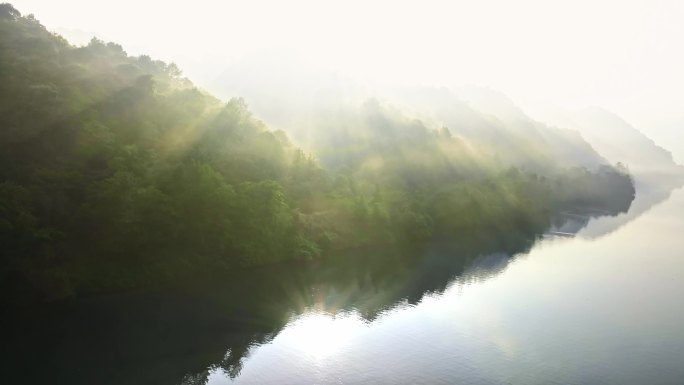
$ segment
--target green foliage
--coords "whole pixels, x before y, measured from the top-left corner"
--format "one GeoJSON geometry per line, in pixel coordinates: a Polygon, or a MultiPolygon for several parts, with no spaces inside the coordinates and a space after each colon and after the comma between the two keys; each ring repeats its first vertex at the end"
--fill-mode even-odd
{"type": "MultiPolygon", "coordinates": [[[[273,132],[252,116],[242,99],[224,103],[195,88],[174,66],[144,56],[131,57],[118,45],[93,39],[86,47],[74,47],[48,31],[32,17],[23,17],[9,5],[0,6],[0,248],[0,283],[9,288],[4,293],[23,291],[42,298],[142,287],[212,270],[241,268],[295,259],[314,259],[336,250],[392,244],[417,244],[435,237],[487,236],[496,239],[530,237],[547,227],[550,210],[563,205],[612,203],[607,199],[615,190],[631,191],[631,179],[609,168],[598,174],[575,171],[544,179],[515,170],[501,170],[494,156],[473,153],[447,130],[431,131],[418,121],[405,118],[371,100],[358,115],[329,118],[330,138],[320,140],[316,148],[327,170],[313,157],[294,147],[282,132],[273,132]]],[[[610,208],[624,208],[623,200],[610,208]]]]}

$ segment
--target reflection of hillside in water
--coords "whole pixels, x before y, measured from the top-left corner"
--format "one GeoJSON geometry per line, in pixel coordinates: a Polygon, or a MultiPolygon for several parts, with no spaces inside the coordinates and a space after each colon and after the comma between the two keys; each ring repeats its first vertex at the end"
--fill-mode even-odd
{"type": "Polygon", "coordinates": [[[656,205],[668,199],[674,190],[681,187],[681,183],[678,178],[673,178],[669,176],[647,175],[638,175],[634,177],[636,193],[628,211],[617,213],[610,213],[595,209],[580,208],[573,210],[556,213],[552,219],[552,226],[546,234],[552,236],[577,236],[590,239],[595,239],[613,232],[647,212],[656,205]]]}
{"type": "Polygon", "coordinates": [[[385,314],[419,303],[427,294],[444,292],[450,285],[468,284],[488,279],[504,270],[514,255],[528,252],[540,235],[520,234],[511,229],[513,236],[504,243],[486,237],[449,242],[435,242],[427,247],[401,251],[359,252],[316,263],[282,265],[270,267],[143,294],[122,295],[34,309],[12,319],[3,319],[3,330],[12,332],[4,338],[7,356],[1,361],[13,370],[5,373],[22,373],[16,382],[33,383],[47,382],[56,378],[71,384],[164,383],[205,384],[211,371],[219,370],[233,377],[237,376],[245,359],[255,347],[268,343],[298,317],[314,312],[332,316],[353,313],[370,323],[385,314]],[[40,371],[30,370],[35,364],[36,350],[49,359],[40,371]],[[76,368],[73,362],[89,362],[76,368]]]}
{"type": "Polygon", "coordinates": [[[511,260],[511,256],[528,251],[535,240],[523,240],[515,247],[505,251],[478,254],[473,245],[436,243],[422,251],[421,257],[398,255],[375,255],[370,262],[366,256],[352,256],[349,261],[318,265],[294,272],[288,279],[271,281],[277,288],[272,292],[280,292],[279,297],[261,298],[261,302],[255,303],[254,314],[258,314],[252,325],[267,326],[268,330],[259,328],[243,330],[249,338],[229,342],[222,350],[215,353],[215,357],[224,354],[220,360],[206,366],[200,373],[192,371],[184,379],[183,384],[204,384],[211,371],[218,369],[234,379],[239,373],[243,363],[253,349],[272,340],[280,331],[305,314],[326,314],[331,317],[344,316],[354,313],[367,322],[373,322],[385,314],[401,310],[406,307],[418,304],[426,295],[441,294],[452,285],[472,284],[489,278],[503,271],[511,260]],[[238,342],[237,346],[229,343],[238,342]]]}
{"type": "Polygon", "coordinates": [[[5,347],[2,360],[13,383],[45,383],[52,379],[71,384],[117,384],[121,383],[200,384],[205,382],[211,370],[220,370],[232,376],[237,375],[252,348],[269,342],[293,320],[304,314],[315,312],[333,316],[352,312],[370,323],[387,312],[418,304],[426,294],[443,292],[449,285],[482,280],[502,270],[506,265],[510,255],[527,251],[532,245],[535,238],[521,238],[501,251],[482,242],[452,244],[436,243],[425,249],[406,252],[359,253],[332,261],[303,265],[281,265],[180,287],[142,294],[121,295],[33,309],[1,320],[5,347]],[[41,371],[32,370],[38,354],[46,358],[41,371]],[[90,364],[76,367],[73,362],[86,362],[90,364]]]}
{"type": "MultiPolygon", "coordinates": [[[[381,257],[365,258],[359,255],[351,260],[341,270],[339,263],[319,266],[313,269],[313,276],[300,276],[304,281],[315,277],[313,286],[303,282],[296,285],[300,291],[289,298],[299,298],[297,310],[290,306],[289,313],[292,319],[306,312],[326,312],[333,316],[350,312],[357,313],[368,322],[372,322],[386,312],[399,311],[403,308],[419,303],[426,295],[443,293],[451,285],[465,285],[486,280],[504,271],[516,255],[527,253],[539,237],[528,237],[507,248],[492,248],[476,242],[472,244],[435,243],[420,252],[420,257],[411,256],[401,257],[385,255],[381,257]],[[301,298],[311,298],[316,300],[305,301],[301,298]],[[352,260],[360,257],[362,262],[352,260]]],[[[655,205],[666,200],[677,186],[668,185],[667,180],[641,177],[636,180],[637,194],[630,207],[619,213],[610,213],[598,208],[581,208],[576,211],[557,215],[550,231],[561,229],[583,237],[596,238],[614,231],[643,214],[655,205]]],[[[232,366],[225,368],[225,372],[234,376],[239,373],[241,362],[245,359],[236,356],[232,366]]],[[[285,313],[289,305],[281,304],[285,313]]],[[[278,331],[268,335],[274,338],[278,331]]],[[[201,383],[189,381],[188,384],[201,383]]]]}
{"type": "Polygon", "coordinates": [[[662,202],[666,201],[671,195],[673,191],[681,187],[681,183],[668,183],[668,181],[664,181],[657,183],[641,180],[637,177],[635,181],[636,193],[634,200],[629,211],[613,217],[608,217],[604,216],[591,219],[587,225],[578,233],[579,236],[587,238],[594,239],[605,235],[611,233],[649,211],[655,206],[662,202]]]}

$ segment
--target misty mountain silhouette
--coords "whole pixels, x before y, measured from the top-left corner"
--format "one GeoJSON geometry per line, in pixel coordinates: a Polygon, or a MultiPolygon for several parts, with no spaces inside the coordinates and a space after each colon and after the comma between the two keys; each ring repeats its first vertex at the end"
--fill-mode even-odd
{"type": "MultiPolygon", "coordinates": [[[[358,129],[358,123],[330,125],[330,117],[335,116],[338,120],[363,120],[363,111],[369,98],[393,110],[393,116],[416,121],[428,129],[440,130],[444,128],[479,151],[495,154],[503,164],[513,164],[532,171],[546,173],[558,165],[565,167],[579,166],[594,170],[601,165],[613,163],[594,148],[572,127],[557,128],[548,126],[529,117],[505,95],[490,89],[474,86],[454,88],[425,86],[399,86],[367,85],[336,73],[309,66],[282,52],[263,52],[237,61],[211,84],[210,90],[222,97],[242,96],[255,114],[270,126],[286,131],[298,145],[317,154],[325,163],[325,156],[320,152],[346,145],[342,139],[350,130],[358,129]]],[[[363,130],[374,130],[373,126],[365,126],[363,130]]]]}
{"type": "Polygon", "coordinates": [[[626,165],[633,173],[642,177],[649,175],[653,176],[672,177],[674,183],[683,183],[684,166],[676,164],[671,153],[658,145],[651,139],[617,115],[601,107],[592,107],[574,111],[564,111],[560,109],[548,109],[540,113],[540,118],[550,124],[576,130],[600,153],[612,163],[620,162],[626,165]]]}
{"type": "Polygon", "coordinates": [[[550,125],[569,128],[578,132],[600,153],[612,163],[622,163],[628,167],[635,183],[636,194],[629,211],[615,216],[605,216],[586,220],[578,234],[583,237],[596,238],[614,231],[648,211],[654,206],[668,198],[674,189],[681,187],[684,183],[684,167],[675,162],[671,153],[658,145],[646,135],[617,115],[603,108],[595,106],[574,111],[563,110],[559,108],[547,108],[537,113],[539,118],[550,125]]]}

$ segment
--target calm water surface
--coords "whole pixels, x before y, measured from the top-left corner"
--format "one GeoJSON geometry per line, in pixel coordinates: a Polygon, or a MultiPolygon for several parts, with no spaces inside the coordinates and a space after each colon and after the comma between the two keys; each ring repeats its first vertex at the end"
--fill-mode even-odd
{"type": "Polygon", "coordinates": [[[274,269],[218,283],[207,283],[204,288],[74,304],[67,310],[43,310],[25,317],[41,321],[8,320],[3,372],[13,383],[188,384],[680,384],[684,383],[684,191],[678,189],[653,207],[639,197],[630,213],[617,217],[591,219],[576,237],[546,237],[520,247],[521,251],[478,254],[470,250],[433,246],[419,258],[368,257],[371,262],[274,269]]]}
{"type": "MultiPolygon", "coordinates": [[[[679,190],[667,201],[613,232],[597,239],[555,238],[538,242],[530,252],[510,260],[503,270],[490,276],[468,275],[454,279],[443,293],[427,294],[416,304],[399,304],[368,321],[354,311],[334,313],[323,306],[293,318],[284,329],[269,343],[251,348],[239,375],[232,379],[219,368],[211,371],[208,384],[307,383],[512,384],[684,384],[684,192],[679,190]]],[[[585,233],[592,233],[590,222],[585,233]]]]}

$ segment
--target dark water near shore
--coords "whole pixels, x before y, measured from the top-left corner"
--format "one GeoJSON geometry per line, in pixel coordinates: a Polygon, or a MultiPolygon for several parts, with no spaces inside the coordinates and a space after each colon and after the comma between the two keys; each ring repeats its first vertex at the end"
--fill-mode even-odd
{"type": "Polygon", "coordinates": [[[574,237],[549,236],[520,243],[513,250],[481,253],[474,247],[436,244],[405,257],[389,251],[348,257],[345,262],[275,267],[183,287],[142,294],[116,296],[34,309],[3,316],[2,383],[109,384],[364,384],[684,384],[684,190],[669,194],[637,196],[630,212],[616,217],[588,218],[580,224],[560,225],[580,232],[574,237]]]}

